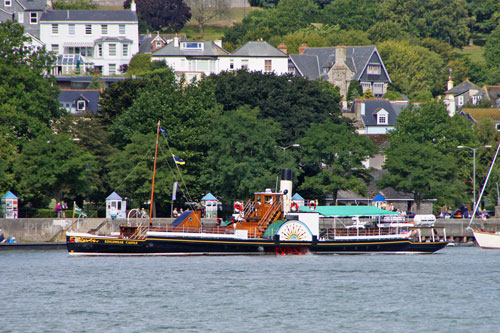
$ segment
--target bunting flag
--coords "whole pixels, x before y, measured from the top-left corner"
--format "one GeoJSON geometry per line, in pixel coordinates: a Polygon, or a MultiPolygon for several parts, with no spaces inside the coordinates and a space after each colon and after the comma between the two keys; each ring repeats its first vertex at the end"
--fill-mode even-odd
{"type": "Polygon", "coordinates": [[[175,201],[176,199],[176,195],[178,186],[178,182],[176,180],[173,184],[172,193],[172,201],[175,201]]]}
{"type": "Polygon", "coordinates": [[[185,161],[177,157],[173,154],[172,155],[172,156],[176,164],[181,165],[185,165],[186,163],[185,161]]]}
{"type": "Polygon", "coordinates": [[[74,215],[78,216],[87,217],[87,214],[80,208],[76,205],[76,202],[74,202],[74,206],[73,215],[76,216],[74,215]]]}

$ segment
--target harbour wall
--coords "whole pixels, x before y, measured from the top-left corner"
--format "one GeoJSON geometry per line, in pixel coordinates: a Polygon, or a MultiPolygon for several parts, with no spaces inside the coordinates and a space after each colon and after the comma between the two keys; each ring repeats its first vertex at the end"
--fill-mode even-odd
{"type": "MultiPolygon", "coordinates": [[[[27,218],[23,219],[0,219],[0,226],[6,238],[11,237],[15,237],[18,242],[34,243],[39,242],[65,242],[65,231],[86,232],[97,229],[99,233],[106,233],[112,231],[118,231],[118,225],[125,224],[126,220],[117,219],[115,220],[100,218],[90,218],[79,221],[74,221],[70,219],[38,218],[27,218]]],[[[458,242],[467,242],[473,240],[473,235],[467,228],[469,221],[468,219],[438,219],[434,225],[438,231],[440,237],[444,236],[443,230],[446,230],[446,239],[458,242]]],[[[320,229],[333,228],[342,228],[346,225],[352,224],[352,220],[346,219],[344,221],[340,219],[322,219],[320,229]]],[[[500,219],[490,219],[483,221],[476,219],[476,225],[482,225],[486,231],[500,231],[500,219]]],[[[152,220],[153,225],[163,225],[171,223],[174,219],[168,218],[158,218],[152,220]]],[[[203,219],[203,225],[209,227],[217,224],[216,219],[203,219]]],[[[144,225],[148,223],[148,219],[133,221],[136,224],[141,223],[144,225]]]]}

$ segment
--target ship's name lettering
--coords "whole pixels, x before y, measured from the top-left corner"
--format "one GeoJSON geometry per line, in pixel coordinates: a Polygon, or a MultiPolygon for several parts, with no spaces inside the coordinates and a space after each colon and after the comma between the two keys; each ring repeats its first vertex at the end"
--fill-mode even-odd
{"type": "Polygon", "coordinates": [[[91,238],[80,238],[79,237],[78,242],[83,243],[98,243],[99,241],[99,240],[91,238]]]}
{"type": "Polygon", "coordinates": [[[124,244],[124,241],[120,240],[105,240],[105,243],[112,244],[124,244]]]}

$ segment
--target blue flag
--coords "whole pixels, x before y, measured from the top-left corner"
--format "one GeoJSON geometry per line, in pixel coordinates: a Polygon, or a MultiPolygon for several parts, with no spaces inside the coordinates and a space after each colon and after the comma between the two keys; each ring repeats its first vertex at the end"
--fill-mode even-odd
{"type": "Polygon", "coordinates": [[[176,164],[181,165],[185,165],[186,163],[185,161],[177,157],[173,154],[172,155],[172,156],[176,164]]]}
{"type": "Polygon", "coordinates": [[[166,136],[168,139],[168,134],[167,130],[160,127],[160,132],[166,136]]]}

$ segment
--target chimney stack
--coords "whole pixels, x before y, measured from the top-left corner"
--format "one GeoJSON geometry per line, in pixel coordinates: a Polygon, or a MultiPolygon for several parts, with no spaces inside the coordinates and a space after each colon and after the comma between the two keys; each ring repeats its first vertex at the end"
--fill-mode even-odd
{"type": "Polygon", "coordinates": [[[335,49],[335,65],[345,65],[346,57],[346,48],[343,46],[337,46],[335,49]]]}
{"type": "Polygon", "coordinates": [[[131,11],[136,12],[136,4],[134,0],[131,1],[130,9],[131,11]]]}
{"type": "Polygon", "coordinates": [[[179,37],[176,35],[173,40],[174,44],[174,47],[179,47],[179,37]]]}
{"type": "Polygon", "coordinates": [[[305,49],[308,46],[307,43],[302,44],[299,48],[299,55],[303,53],[305,49]]]}
{"type": "Polygon", "coordinates": [[[278,49],[281,51],[285,54],[287,54],[287,48],[286,44],[282,43],[280,45],[279,43],[278,49]]]}

